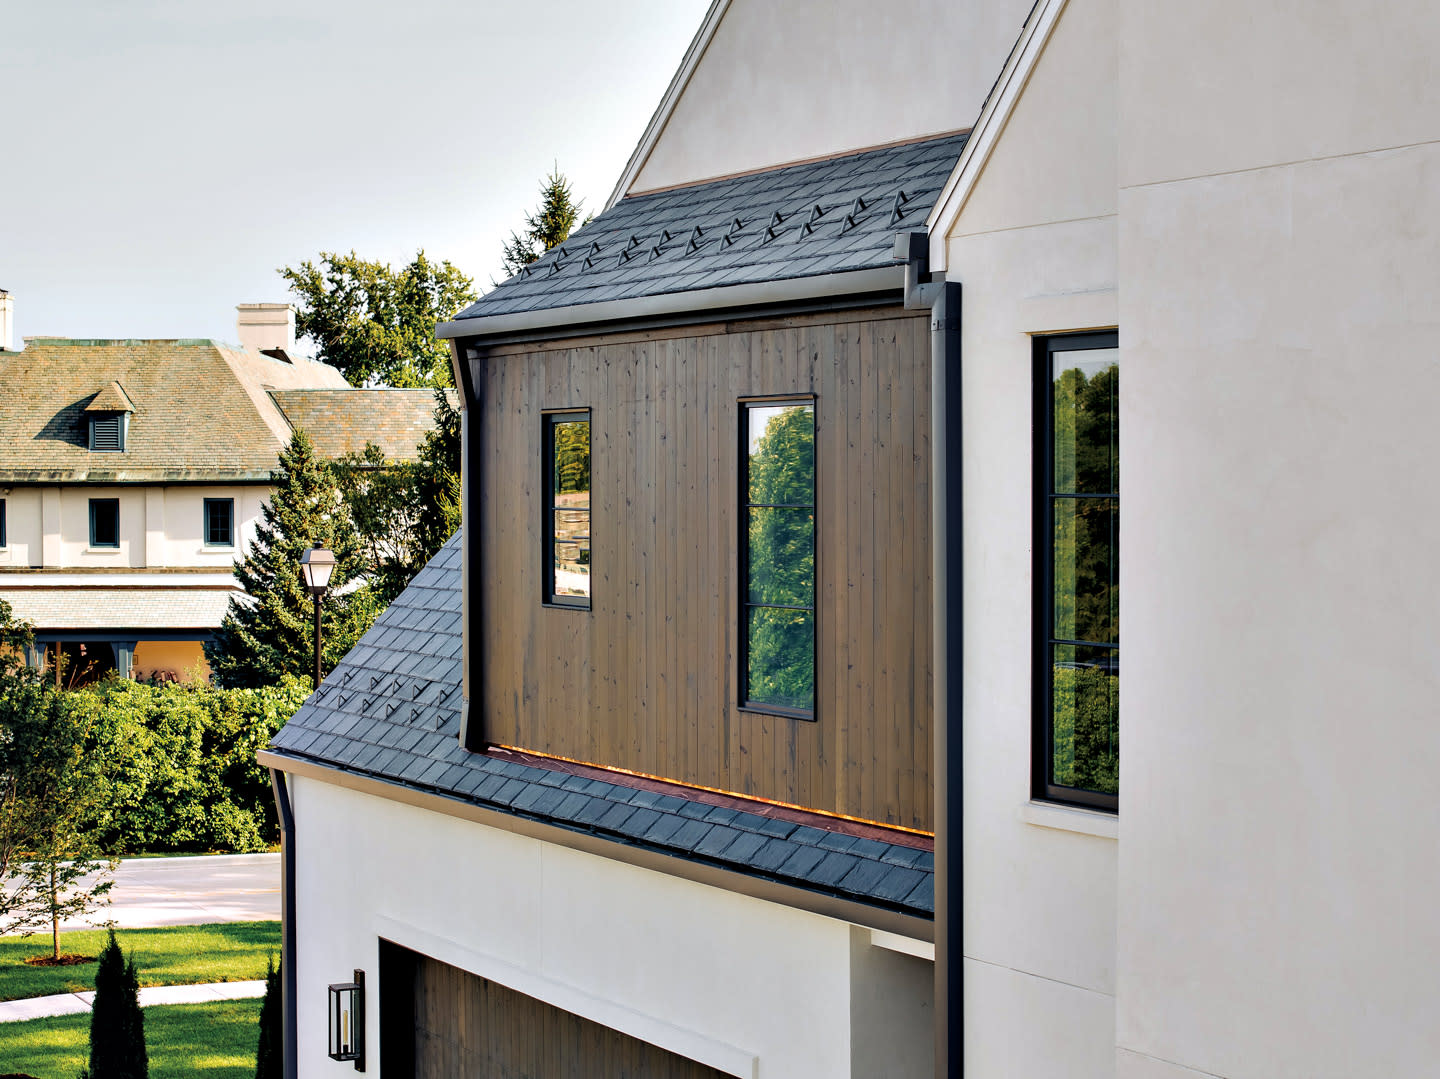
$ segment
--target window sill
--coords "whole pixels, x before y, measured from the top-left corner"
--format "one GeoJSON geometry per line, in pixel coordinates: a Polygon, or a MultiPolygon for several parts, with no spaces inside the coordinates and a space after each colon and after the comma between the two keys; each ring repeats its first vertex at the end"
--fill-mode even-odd
{"type": "Polygon", "coordinates": [[[91,546],[84,549],[84,554],[117,555],[121,553],[121,548],[117,546],[113,547],[108,546],[102,547],[97,547],[91,546]]]}
{"type": "Polygon", "coordinates": [[[788,710],[780,707],[767,707],[752,705],[737,705],[737,712],[781,719],[795,720],[805,722],[816,722],[816,716],[813,711],[788,710]]]}
{"type": "Polygon", "coordinates": [[[1106,839],[1118,840],[1119,817],[1115,814],[1082,808],[1035,801],[1022,804],[1017,815],[1025,823],[1035,826],[1093,836],[1106,839]]]}

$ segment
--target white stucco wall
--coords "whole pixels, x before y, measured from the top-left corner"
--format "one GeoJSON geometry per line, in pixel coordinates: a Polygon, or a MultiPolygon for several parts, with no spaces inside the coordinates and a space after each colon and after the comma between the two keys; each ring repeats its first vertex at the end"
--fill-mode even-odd
{"type": "Polygon", "coordinates": [[[973,121],[1023,23],[1032,0],[915,0],[904,5],[875,4],[858,0],[733,0],[649,156],[629,189],[632,193],[968,127],[973,121]]]}
{"type": "Polygon", "coordinates": [[[0,565],[51,569],[100,568],[206,568],[225,573],[253,540],[262,507],[273,489],[262,486],[74,486],[12,489],[2,496],[7,504],[7,547],[0,550],[0,565]],[[89,499],[112,498],[119,499],[120,548],[99,550],[89,545],[89,499]],[[203,501],[208,498],[234,498],[235,546],[211,547],[203,543],[203,501]]]}
{"type": "MultiPolygon", "coordinates": [[[[916,1010],[929,1014],[930,963],[902,956],[852,963],[852,926],[316,781],[290,777],[297,832],[299,1062],[301,1077],[340,1076],[354,1071],[325,1057],[326,986],[364,968],[373,1000],[378,1002],[378,939],[390,940],[677,1052],[759,1079],[850,1076],[852,977],[862,988],[879,978],[894,999],[909,982],[916,1010]]],[[[899,1024],[875,1037],[900,1038],[914,1029],[899,1024]]],[[[914,1059],[896,1047],[892,1060],[914,1059]]]]}
{"type": "Polygon", "coordinates": [[[1123,619],[1125,626],[1117,1038],[1123,1079],[1323,1079],[1434,1074],[1440,1054],[1440,945],[1431,908],[1440,885],[1440,805],[1433,782],[1440,765],[1440,625],[1433,612],[1440,585],[1432,463],[1440,450],[1436,333],[1440,317],[1440,10],[1432,3],[1269,5],[1122,0],[1120,201],[1123,619]]]}
{"type": "Polygon", "coordinates": [[[42,547],[41,512],[41,494],[35,488],[12,488],[0,492],[6,504],[6,544],[0,551],[0,566],[23,567],[40,564],[42,547]]]}
{"type": "Polygon", "coordinates": [[[946,237],[947,278],[962,283],[965,600],[964,795],[966,1074],[969,1079],[1016,1079],[1032,1076],[1103,1079],[1114,1076],[1115,934],[1118,840],[1113,816],[1031,804],[1033,403],[1032,335],[1114,327],[1118,318],[1115,189],[1115,12],[1113,0],[1071,0],[997,147],[946,237]]]}

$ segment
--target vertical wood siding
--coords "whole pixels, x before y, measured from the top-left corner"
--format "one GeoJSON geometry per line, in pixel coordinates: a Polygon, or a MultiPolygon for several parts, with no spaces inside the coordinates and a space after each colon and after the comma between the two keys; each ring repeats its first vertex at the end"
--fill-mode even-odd
{"type": "Polygon", "coordinates": [[[570,1079],[577,1076],[640,1079],[720,1079],[724,1073],[441,962],[382,941],[382,1040],[384,1057],[381,1070],[385,1076],[413,1076],[417,1079],[454,1079],[465,1075],[493,1079],[570,1079]]]}
{"type": "Polygon", "coordinates": [[[896,308],[495,349],[486,357],[477,412],[486,503],[478,514],[482,529],[483,693],[478,717],[486,740],[908,827],[931,828],[930,364],[927,321],[896,308]],[[817,705],[814,722],[738,710],[739,579],[738,397],[778,394],[815,394],[817,491],[817,705]],[[589,407],[592,421],[592,607],[587,611],[542,607],[544,541],[541,409],[589,407]]]}

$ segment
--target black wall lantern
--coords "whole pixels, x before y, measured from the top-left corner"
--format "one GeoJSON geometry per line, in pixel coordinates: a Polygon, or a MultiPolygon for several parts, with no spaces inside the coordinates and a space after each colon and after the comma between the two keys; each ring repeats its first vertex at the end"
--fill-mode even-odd
{"type": "Polygon", "coordinates": [[[364,1071],[365,1057],[365,1012],[364,971],[355,969],[352,983],[329,984],[329,1056],[336,1061],[353,1061],[357,1071],[364,1071]]]}

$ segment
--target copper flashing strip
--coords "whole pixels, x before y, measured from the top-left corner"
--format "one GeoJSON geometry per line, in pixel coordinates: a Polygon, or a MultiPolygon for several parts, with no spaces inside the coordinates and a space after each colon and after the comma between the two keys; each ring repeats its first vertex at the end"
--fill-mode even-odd
{"type": "Polygon", "coordinates": [[[667,779],[646,773],[493,743],[484,751],[484,755],[546,769],[605,781],[621,786],[680,797],[693,802],[722,807],[847,835],[923,850],[934,851],[933,833],[730,791],[667,779]]]}
{"type": "Polygon", "coordinates": [[[621,842],[601,836],[530,819],[449,796],[342,769],[265,748],[256,755],[261,766],[411,806],[698,883],[864,927],[897,934],[925,942],[934,942],[933,920],[891,910],[621,842]]]}

